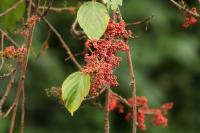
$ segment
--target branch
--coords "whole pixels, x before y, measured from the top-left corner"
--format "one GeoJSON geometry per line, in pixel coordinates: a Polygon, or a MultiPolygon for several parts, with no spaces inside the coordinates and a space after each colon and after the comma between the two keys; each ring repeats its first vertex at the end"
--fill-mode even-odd
{"type": "MultiPolygon", "coordinates": [[[[9,133],[13,133],[14,129],[15,122],[17,111],[19,100],[21,94],[22,92],[22,100],[21,104],[22,108],[21,116],[20,133],[23,133],[24,131],[24,125],[25,109],[25,105],[24,88],[24,84],[26,76],[26,72],[28,63],[31,50],[32,43],[33,39],[33,33],[35,28],[35,24],[37,23],[33,23],[33,26],[28,29],[28,36],[23,40],[26,40],[27,44],[27,52],[24,59],[22,57],[22,65],[20,78],[17,90],[17,93],[15,99],[13,103],[13,111],[11,120],[10,129],[9,133]]],[[[29,2],[27,18],[27,22],[29,19],[31,14],[32,0],[29,1],[29,2]]],[[[41,0],[37,0],[38,3],[41,0]]],[[[37,6],[36,9],[34,10],[37,10],[37,6]]],[[[26,26],[25,28],[27,28],[26,26]]]]}
{"type": "Polygon", "coordinates": [[[0,114],[2,110],[2,107],[5,101],[9,94],[14,83],[14,78],[15,80],[16,73],[19,63],[20,62],[17,62],[11,74],[11,76],[9,82],[8,82],[6,90],[0,101],[0,114]]]}
{"type": "Polygon", "coordinates": [[[181,5],[177,2],[175,0],[171,0],[169,1],[180,9],[190,14],[195,17],[200,19],[200,15],[197,13],[195,13],[185,7],[181,5]]]}
{"type": "Polygon", "coordinates": [[[77,18],[76,18],[73,23],[70,30],[72,34],[75,38],[77,37],[81,39],[85,37],[85,35],[83,31],[76,30],[76,28],[78,24],[77,18]]]}
{"type": "MultiPolygon", "coordinates": [[[[1,51],[0,52],[2,52],[3,54],[4,46],[4,34],[1,34],[1,51]]],[[[2,55],[1,59],[0,72],[2,70],[4,63],[4,57],[2,55]]]]}
{"type": "Polygon", "coordinates": [[[2,33],[12,44],[18,48],[21,46],[15,41],[4,31],[0,28],[1,35],[2,33]]]}
{"type": "MultiPolygon", "coordinates": [[[[76,8],[71,6],[69,7],[51,7],[50,6],[49,11],[59,12],[59,13],[63,11],[66,11],[73,12],[77,9],[76,8]]],[[[42,10],[46,10],[49,8],[46,6],[40,6],[39,9],[42,10]]]]}
{"type": "Polygon", "coordinates": [[[132,108],[132,104],[131,106],[128,101],[127,102],[126,98],[124,98],[111,90],[110,89],[110,93],[113,95],[114,95],[119,98],[119,101],[129,107],[132,108]]]}
{"type": "Polygon", "coordinates": [[[107,88],[102,88],[104,89],[101,89],[97,96],[93,96],[87,97],[83,100],[92,100],[100,96],[106,89],[107,88]]]}
{"type": "MultiPolygon", "coordinates": [[[[129,85],[131,89],[132,95],[132,97],[133,101],[136,101],[136,91],[135,80],[133,67],[131,55],[131,49],[130,49],[126,52],[128,63],[129,68],[130,74],[129,72],[130,76],[130,85],[129,85]]],[[[137,116],[137,111],[136,102],[133,102],[132,108],[132,113],[133,117],[132,115],[133,121],[132,126],[133,130],[132,128],[132,133],[136,133],[137,116]]]]}
{"type": "Polygon", "coordinates": [[[110,129],[109,116],[109,101],[110,93],[110,89],[106,89],[106,98],[104,110],[104,125],[105,133],[110,133],[110,129]]]}
{"type": "Polygon", "coordinates": [[[55,35],[57,36],[61,43],[63,48],[66,50],[69,56],[76,66],[81,70],[81,66],[76,59],[72,53],[71,50],[65,42],[61,35],[60,34],[53,26],[45,17],[41,19],[43,19],[43,20],[55,35]]]}
{"type": "Polygon", "coordinates": [[[4,11],[5,12],[0,13],[0,17],[7,15],[9,13],[17,8],[23,1],[24,0],[20,0],[18,1],[11,6],[11,7],[4,11]]]}
{"type": "Polygon", "coordinates": [[[148,17],[147,17],[142,20],[141,20],[131,23],[126,24],[126,26],[136,26],[141,24],[144,23],[148,22],[152,19],[153,19],[154,16],[153,15],[148,17]]]}

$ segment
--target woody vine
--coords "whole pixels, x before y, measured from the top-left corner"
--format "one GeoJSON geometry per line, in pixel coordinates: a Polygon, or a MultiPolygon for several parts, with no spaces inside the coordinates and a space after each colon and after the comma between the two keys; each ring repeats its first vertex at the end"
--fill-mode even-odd
{"type": "MultiPolygon", "coordinates": [[[[52,7],[53,0],[46,0],[43,6],[39,0],[19,0],[12,2],[11,6],[0,12],[0,19],[3,19],[11,13],[15,11],[18,6],[24,6],[27,14],[24,17],[23,25],[21,29],[16,29],[14,34],[21,36],[23,41],[19,43],[9,35],[7,32],[0,28],[1,38],[1,53],[0,51],[1,62],[0,71],[4,64],[4,60],[15,60],[15,65],[10,72],[0,76],[2,80],[9,77],[9,81],[3,94],[1,94],[0,105],[0,119],[6,118],[12,114],[9,133],[14,133],[16,117],[19,104],[21,105],[20,129],[20,133],[24,133],[25,121],[25,89],[24,85],[26,78],[26,73],[34,35],[34,30],[38,22],[42,22],[46,24],[50,30],[59,40],[69,56],[66,60],[72,60],[77,67],[77,71],[67,76],[61,87],[53,88],[47,90],[48,95],[52,95],[58,98],[63,106],[69,111],[72,116],[77,114],[75,112],[80,107],[82,102],[93,101],[97,99],[101,96],[104,96],[105,102],[99,106],[103,109],[104,115],[104,125],[105,133],[110,133],[110,124],[109,115],[114,109],[121,113],[126,117],[124,119],[132,121],[132,133],[136,133],[137,129],[142,130],[146,130],[145,120],[147,115],[151,116],[152,125],[166,127],[168,124],[167,113],[173,106],[173,102],[165,103],[158,108],[151,108],[148,104],[148,99],[144,96],[137,96],[136,91],[136,83],[134,73],[134,62],[131,57],[134,50],[134,45],[130,46],[128,40],[137,38],[134,32],[127,28],[132,25],[136,26],[142,23],[148,23],[153,18],[151,16],[139,21],[131,23],[127,23],[123,20],[123,16],[120,11],[120,8],[123,4],[123,0],[107,0],[83,2],[78,8],[77,13],[75,7],[62,7],[60,8],[52,7]],[[73,54],[70,48],[63,38],[47,18],[48,12],[61,12],[64,10],[77,14],[74,22],[71,27],[71,32],[76,39],[85,39],[85,50],[83,53],[73,54]],[[119,66],[121,60],[127,60],[128,64],[127,69],[129,69],[129,83],[131,96],[127,99],[115,92],[115,87],[119,85],[118,81],[118,77],[114,74],[114,70],[119,66]],[[14,100],[8,109],[4,109],[4,104],[12,91],[13,85],[16,81],[18,85],[14,100]],[[81,66],[76,59],[76,56],[84,54],[84,59],[85,65],[81,66]],[[126,56],[126,58],[119,57],[116,53],[123,52],[126,56]],[[18,82],[15,79],[17,73],[20,73],[20,78],[18,82]],[[5,46],[5,41],[10,41],[9,45],[5,46]],[[129,108],[129,112],[124,110],[125,106],[129,108]]],[[[170,3],[182,11],[185,18],[185,23],[184,21],[181,27],[186,28],[197,23],[200,16],[197,9],[193,7],[189,9],[185,1],[179,1],[169,0],[170,3]]]]}

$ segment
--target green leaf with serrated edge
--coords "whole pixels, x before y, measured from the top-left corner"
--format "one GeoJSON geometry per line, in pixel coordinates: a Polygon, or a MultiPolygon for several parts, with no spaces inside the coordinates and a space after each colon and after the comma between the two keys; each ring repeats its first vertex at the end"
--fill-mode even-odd
{"type": "MultiPolygon", "coordinates": [[[[7,30],[11,32],[14,31],[17,23],[22,17],[24,15],[25,9],[25,2],[23,2],[17,6],[17,8],[10,12],[5,16],[0,17],[0,28],[6,29],[7,30]]],[[[14,4],[15,4],[17,0],[1,0],[0,5],[0,12],[3,12],[9,8],[14,4]]]]}
{"type": "Polygon", "coordinates": [[[97,2],[91,1],[93,2],[86,2],[82,5],[81,6],[78,11],[77,15],[77,19],[80,26],[86,34],[90,39],[96,39],[98,40],[104,33],[107,27],[109,21],[109,17],[108,12],[106,8],[103,4],[97,2]]]}
{"type": "Polygon", "coordinates": [[[90,88],[90,78],[89,74],[88,74],[81,72],[75,72],[71,74],[65,79],[65,80],[62,85],[62,99],[64,102],[67,109],[71,114],[73,117],[73,114],[80,106],[85,97],[88,95],[90,88]]]}

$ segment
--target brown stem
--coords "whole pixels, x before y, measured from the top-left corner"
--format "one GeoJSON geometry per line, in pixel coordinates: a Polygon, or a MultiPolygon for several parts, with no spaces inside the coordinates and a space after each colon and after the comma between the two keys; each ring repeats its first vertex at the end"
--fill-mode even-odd
{"type": "MultiPolygon", "coordinates": [[[[49,9],[50,11],[59,12],[59,13],[63,11],[69,11],[77,9],[74,7],[69,6],[71,7],[50,7],[49,9]]],[[[46,6],[40,6],[39,9],[41,10],[45,10],[49,8],[46,6]]]]}
{"type": "Polygon", "coordinates": [[[132,104],[131,106],[128,101],[127,102],[126,98],[124,98],[118,94],[114,92],[111,90],[110,91],[111,94],[116,96],[117,98],[118,96],[119,101],[129,107],[132,108],[132,104]]]}
{"type": "Polygon", "coordinates": [[[14,68],[11,74],[11,76],[9,82],[8,82],[6,90],[0,101],[0,113],[2,111],[2,107],[5,101],[8,96],[9,92],[10,93],[12,86],[13,85],[16,74],[17,69],[19,64],[19,63],[18,61],[14,68]]]}
{"type": "Polygon", "coordinates": [[[21,101],[22,99],[21,104],[21,120],[20,123],[21,121],[20,126],[20,133],[24,133],[24,128],[25,114],[25,90],[23,86],[22,91],[22,97],[21,101]]]}
{"type": "MultiPolygon", "coordinates": [[[[21,92],[22,94],[23,95],[24,88],[24,84],[26,76],[26,72],[29,59],[32,43],[33,38],[33,34],[35,27],[35,23],[29,30],[28,28],[29,32],[29,33],[26,39],[27,41],[27,52],[24,59],[23,58],[22,65],[20,79],[17,90],[17,93],[15,99],[13,103],[16,106],[14,106],[12,115],[10,129],[9,133],[13,133],[14,129],[15,122],[17,110],[20,96],[21,92]]],[[[25,100],[24,96],[23,96],[22,97],[22,112],[21,119],[20,132],[23,133],[24,127],[24,120],[25,112],[24,107],[25,109],[24,104],[25,100]]],[[[29,3],[28,12],[27,16],[28,16],[27,20],[29,19],[31,14],[32,0],[30,0],[29,3]]]]}
{"type": "Polygon", "coordinates": [[[106,92],[106,98],[104,112],[104,125],[105,133],[110,133],[110,129],[109,116],[109,103],[110,89],[107,89],[106,92]]]}
{"type": "Polygon", "coordinates": [[[15,41],[4,31],[0,28],[0,30],[1,34],[5,34],[4,35],[14,46],[19,47],[19,44],[15,41]]]}
{"type": "Polygon", "coordinates": [[[65,42],[61,35],[60,34],[53,26],[46,18],[43,18],[44,21],[47,25],[58,38],[60,41],[62,45],[62,46],[67,52],[69,56],[76,66],[81,70],[81,66],[75,58],[71,51],[71,50],[65,42]]]}
{"type": "Polygon", "coordinates": [[[137,114],[136,101],[135,103],[136,99],[136,91],[135,80],[133,67],[131,55],[131,49],[130,49],[126,52],[128,63],[129,68],[130,74],[129,72],[130,76],[130,86],[132,94],[132,98],[134,102],[133,101],[132,110],[132,116],[133,120],[132,127],[132,133],[136,133],[136,130],[137,126],[136,128],[137,118],[137,114]]]}
{"type": "Polygon", "coordinates": [[[150,16],[148,17],[143,19],[135,22],[126,24],[126,26],[135,26],[140,25],[140,24],[149,22],[154,16],[150,16]]]}
{"type": "MultiPolygon", "coordinates": [[[[3,53],[4,47],[4,34],[2,32],[1,37],[1,41],[0,42],[1,48],[0,52],[3,53]]],[[[1,58],[0,71],[2,70],[4,63],[4,57],[2,55],[0,58],[1,58]]]]}

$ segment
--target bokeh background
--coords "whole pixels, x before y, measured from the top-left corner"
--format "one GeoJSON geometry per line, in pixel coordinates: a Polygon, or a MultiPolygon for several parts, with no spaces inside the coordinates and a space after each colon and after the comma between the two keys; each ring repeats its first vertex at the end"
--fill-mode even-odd
{"type": "MultiPolygon", "coordinates": [[[[137,94],[141,96],[146,96],[149,100],[150,107],[159,107],[162,103],[174,101],[175,106],[168,114],[169,120],[169,124],[167,128],[159,127],[153,127],[149,121],[147,121],[147,130],[143,133],[199,133],[200,129],[200,67],[200,23],[185,29],[181,27],[184,20],[183,14],[168,0],[124,0],[123,5],[121,8],[123,16],[127,23],[130,23],[144,18],[153,15],[153,19],[149,23],[147,32],[145,29],[145,24],[135,27],[131,26],[129,27],[139,38],[129,41],[129,45],[133,48],[133,58],[136,82],[137,90],[137,94]]],[[[42,45],[47,37],[49,30],[43,22],[39,22],[35,32],[31,57],[28,68],[26,84],[26,114],[25,133],[104,133],[103,122],[103,112],[97,107],[90,103],[84,103],[72,118],[63,106],[59,104],[57,99],[50,97],[46,95],[45,89],[54,86],[60,86],[65,78],[71,73],[77,70],[74,64],[70,61],[63,61],[67,56],[66,52],[62,48],[58,39],[52,34],[48,42],[49,47],[46,52],[37,58],[42,45]]],[[[70,33],[70,27],[76,16],[76,15],[65,11],[61,13],[50,12],[47,18],[56,28],[62,35],[67,43],[73,51],[75,53],[83,51],[84,47],[84,40],[76,40],[70,33]]],[[[119,68],[115,72],[119,78],[120,86],[112,89],[125,97],[130,97],[130,93],[128,84],[129,80],[129,73],[127,67],[127,62],[124,53],[119,53],[124,59],[121,63],[119,68]]],[[[112,111],[111,116],[111,133],[131,133],[131,123],[124,120],[124,116],[112,111]]],[[[77,6],[78,0],[55,0],[52,6],[61,7],[65,4],[69,6],[77,6]]],[[[10,121],[10,118],[0,120],[0,133],[8,133],[10,121]]],[[[200,4],[195,0],[187,1],[189,7],[195,6],[200,9],[200,4]]],[[[0,81],[0,95],[2,95],[7,80],[0,81]]],[[[7,101],[4,112],[9,107],[14,97],[14,92],[7,101]]],[[[83,64],[83,55],[76,58],[83,64]]],[[[19,118],[16,127],[16,133],[18,132],[19,124],[19,118]]],[[[5,29],[5,25],[0,21],[0,27],[5,29]]],[[[21,37],[14,36],[20,43],[21,37]]],[[[7,21],[11,22],[14,17],[10,17],[7,21]]],[[[20,27],[19,21],[17,27],[20,27]]],[[[8,32],[12,31],[12,27],[8,32]]]]}

